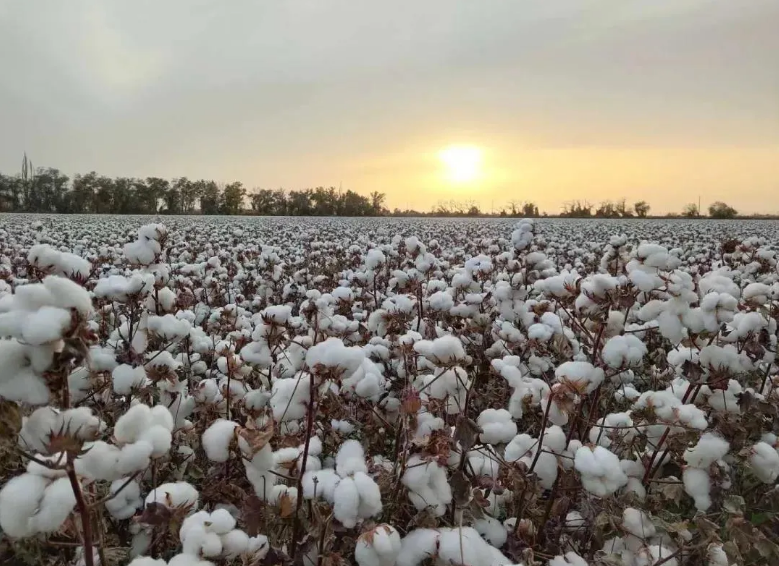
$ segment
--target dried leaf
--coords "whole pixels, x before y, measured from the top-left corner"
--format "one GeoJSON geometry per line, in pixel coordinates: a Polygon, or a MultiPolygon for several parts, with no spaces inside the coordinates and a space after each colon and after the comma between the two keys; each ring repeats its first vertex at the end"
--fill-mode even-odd
{"type": "Polygon", "coordinates": [[[249,457],[252,457],[265,447],[273,436],[274,428],[274,422],[270,418],[262,428],[257,428],[253,420],[248,418],[246,427],[239,427],[238,431],[238,435],[248,444],[250,452],[249,457]]]}
{"type": "Polygon", "coordinates": [[[723,502],[723,509],[727,512],[733,514],[738,513],[742,513],[745,506],[745,501],[743,497],[736,495],[731,495],[726,497],[723,502]]]}
{"type": "Polygon", "coordinates": [[[172,518],[172,514],[169,508],[162,504],[157,502],[151,502],[146,505],[142,514],[137,520],[141,523],[153,526],[160,526],[168,524],[172,518]]]}
{"type": "Polygon", "coordinates": [[[467,506],[471,499],[471,484],[465,474],[462,470],[458,470],[452,474],[450,482],[454,502],[457,507],[463,507],[467,506]]]}
{"type": "Polygon", "coordinates": [[[295,510],[292,497],[288,493],[284,492],[281,496],[279,500],[280,516],[282,518],[288,518],[293,515],[295,510]]]}
{"type": "Polygon", "coordinates": [[[457,421],[456,427],[454,435],[454,440],[459,443],[463,453],[467,452],[475,445],[479,435],[483,431],[476,422],[469,418],[459,415],[457,421]]]}

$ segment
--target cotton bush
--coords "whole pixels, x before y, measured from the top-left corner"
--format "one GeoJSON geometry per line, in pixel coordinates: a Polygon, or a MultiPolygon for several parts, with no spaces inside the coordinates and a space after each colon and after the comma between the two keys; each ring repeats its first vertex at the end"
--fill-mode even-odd
{"type": "Polygon", "coordinates": [[[776,232],[768,223],[687,221],[427,220],[396,219],[114,218],[109,222],[79,217],[3,216],[0,245],[0,444],[3,460],[0,494],[0,548],[40,563],[47,555],[77,565],[183,566],[216,564],[505,565],[577,566],[620,563],[624,566],[770,564],[779,560],[773,533],[779,504],[779,443],[774,423],[779,413],[779,279],[776,232]]]}

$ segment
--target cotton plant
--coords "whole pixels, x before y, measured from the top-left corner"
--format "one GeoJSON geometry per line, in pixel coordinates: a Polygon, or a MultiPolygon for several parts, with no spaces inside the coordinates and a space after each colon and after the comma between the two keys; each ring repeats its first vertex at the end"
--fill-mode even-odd
{"type": "Polygon", "coordinates": [[[255,550],[313,565],[329,554],[361,565],[419,563],[514,564],[526,557],[515,549],[528,547],[553,565],[592,563],[599,551],[629,566],[682,563],[734,564],[733,545],[753,562],[771,549],[762,540],[745,547],[738,533],[695,546],[700,532],[692,514],[704,513],[722,529],[740,495],[748,506],[772,497],[777,478],[777,441],[769,425],[779,397],[776,359],[779,283],[774,236],[756,236],[747,223],[678,223],[669,231],[653,220],[620,225],[593,220],[581,228],[551,219],[469,224],[440,220],[367,220],[358,228],[348,220],[325,218],[310,226],[287,220],[172,218],[167,227],[126,218],[90,224],[87,237],[70,220],[50,219],[38,224],[10,216],[0,231],[0,353],[0,414],[13,416],[10,438],[24,472],[0,490],[2,530],[26,538],[84,523],[71,479],[81,488],[94,532],[67,556],[89,566],[99,561],[98,541],[123,529],[131,534],[130,555],[139,564],[180,565],[254,560],[247,534],[229,520],[239,515],[207,482],[231,481],[225,498],[251,497],[251,512],[281,514],[289,526],[255,550]],[[666,533],[656,514],[670,496],[677,501],[671,521],[689,528],[666,533]],[[608,514],[609,538],[601,547],[589,543],[600,513],[608,514]],[[170,516],[188,528],[159,539],[160,518],[170,516]],[[337,537],[316,517],[324,504],[332,509],[337,537]],[[16,503],[29,510],[18,524],[9,525],[16,503]],[[302,532],[310,530],[317,544],[301,549],[302,532]]]}
{"type": "Polygon", "coordinates": [[[355,440],[347,440],[340,446],[335,459],[335,468],[326,468],[314,471],[307,471],[302,480],[304,499],[323,499],[332,505],[335,518],[347,528],[352,528],[362,521],[380,513],[383,507],[379,487],[368,473],[364,452],[359,442],[355,440]]]}

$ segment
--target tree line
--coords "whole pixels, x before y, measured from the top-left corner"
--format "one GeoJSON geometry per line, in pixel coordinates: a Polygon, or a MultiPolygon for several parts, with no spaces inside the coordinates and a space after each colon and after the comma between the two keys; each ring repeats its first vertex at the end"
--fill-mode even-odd
{"type": "MultiPolygon", "coordinates": [[[[226,215],[251,214],[267,216],[433,216],[453,217],[466,216],[534,217],[545,216],[534,202],[511,200],[497,211],[483,212],[476,201],[441,201],[428,212],[395,208],[392,212],[385,207],[386,195],[375,190],[367,197],[350,190],[342,191],[333,187],[296,190],[247,189],[241,182],[219,183],[213,180],[191,180],[184,176],[170,180],[158,177],[137,178],[104,176],[93,172],[75,175],[72,180],[58,169],[49,167],[35,167],[25,154],[20,172],[14,175],[0,174],[0,212],[66,213],[79,214],[185,214],[226,215]]],[[[559,216],[574,218],[647,218],[652,207],[643,200],[630,205],[624,199],[593,204],[586,200],[576,200],[565,203],[559,216]]],[[[719,201],[708,207],[710,218],[734,218],[739,214],[733,207],[719,201]]],[[[680,213],[666,215],[693,218],[703,217],[698,205],[690,203],[680,213]]]]}
{"type": "Polygon", "coordinates": [[[181,214],[232,215],[248,213],[261,215],[356,216],[369,216],[386,214],[384,193],[373,192],[368,198],[351,190],[341,191],[333,187],[320,187],[295,191],[259,189],[249,191],[241,182],[221,183],[211,180],[192,180],[182,177],[169,180],[157,177],[137,178],[104,176],[93,172],[75,175],[72,180],[58,169],[49,167],[34,167],[25,154],[20,174],[12,175],[0,174],[0,212],[68,213],[79,214],[181,214]]]}

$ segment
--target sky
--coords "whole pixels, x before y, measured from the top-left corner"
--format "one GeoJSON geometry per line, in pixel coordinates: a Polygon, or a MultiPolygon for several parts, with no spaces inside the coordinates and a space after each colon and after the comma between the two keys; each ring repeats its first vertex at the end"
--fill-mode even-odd
{"type": "Polygon", "coordinates": [[[569,200],[646,199],[657,213],[680,210],[687,202],[724,200],[744,212],[779,212],[779,1],[775,0],[261,0],[183,0],[112,2],[93,0],[0,0],[0,172],[16,173],[25,150],[36,165],[55,166],[70,175],[93,170],[112,176],[152,176],[239,180],[249,187],[296,189],[321,185],[386,193],[389,207],[428,209],[442,200],[474,201],[487,211],[511,200],[532,201],[552,214],[569,200]],[[471,182],[452,183],[445,172],[438,153],[451,145],[476,146],[481,152],[481,170],[471,182]]]}

